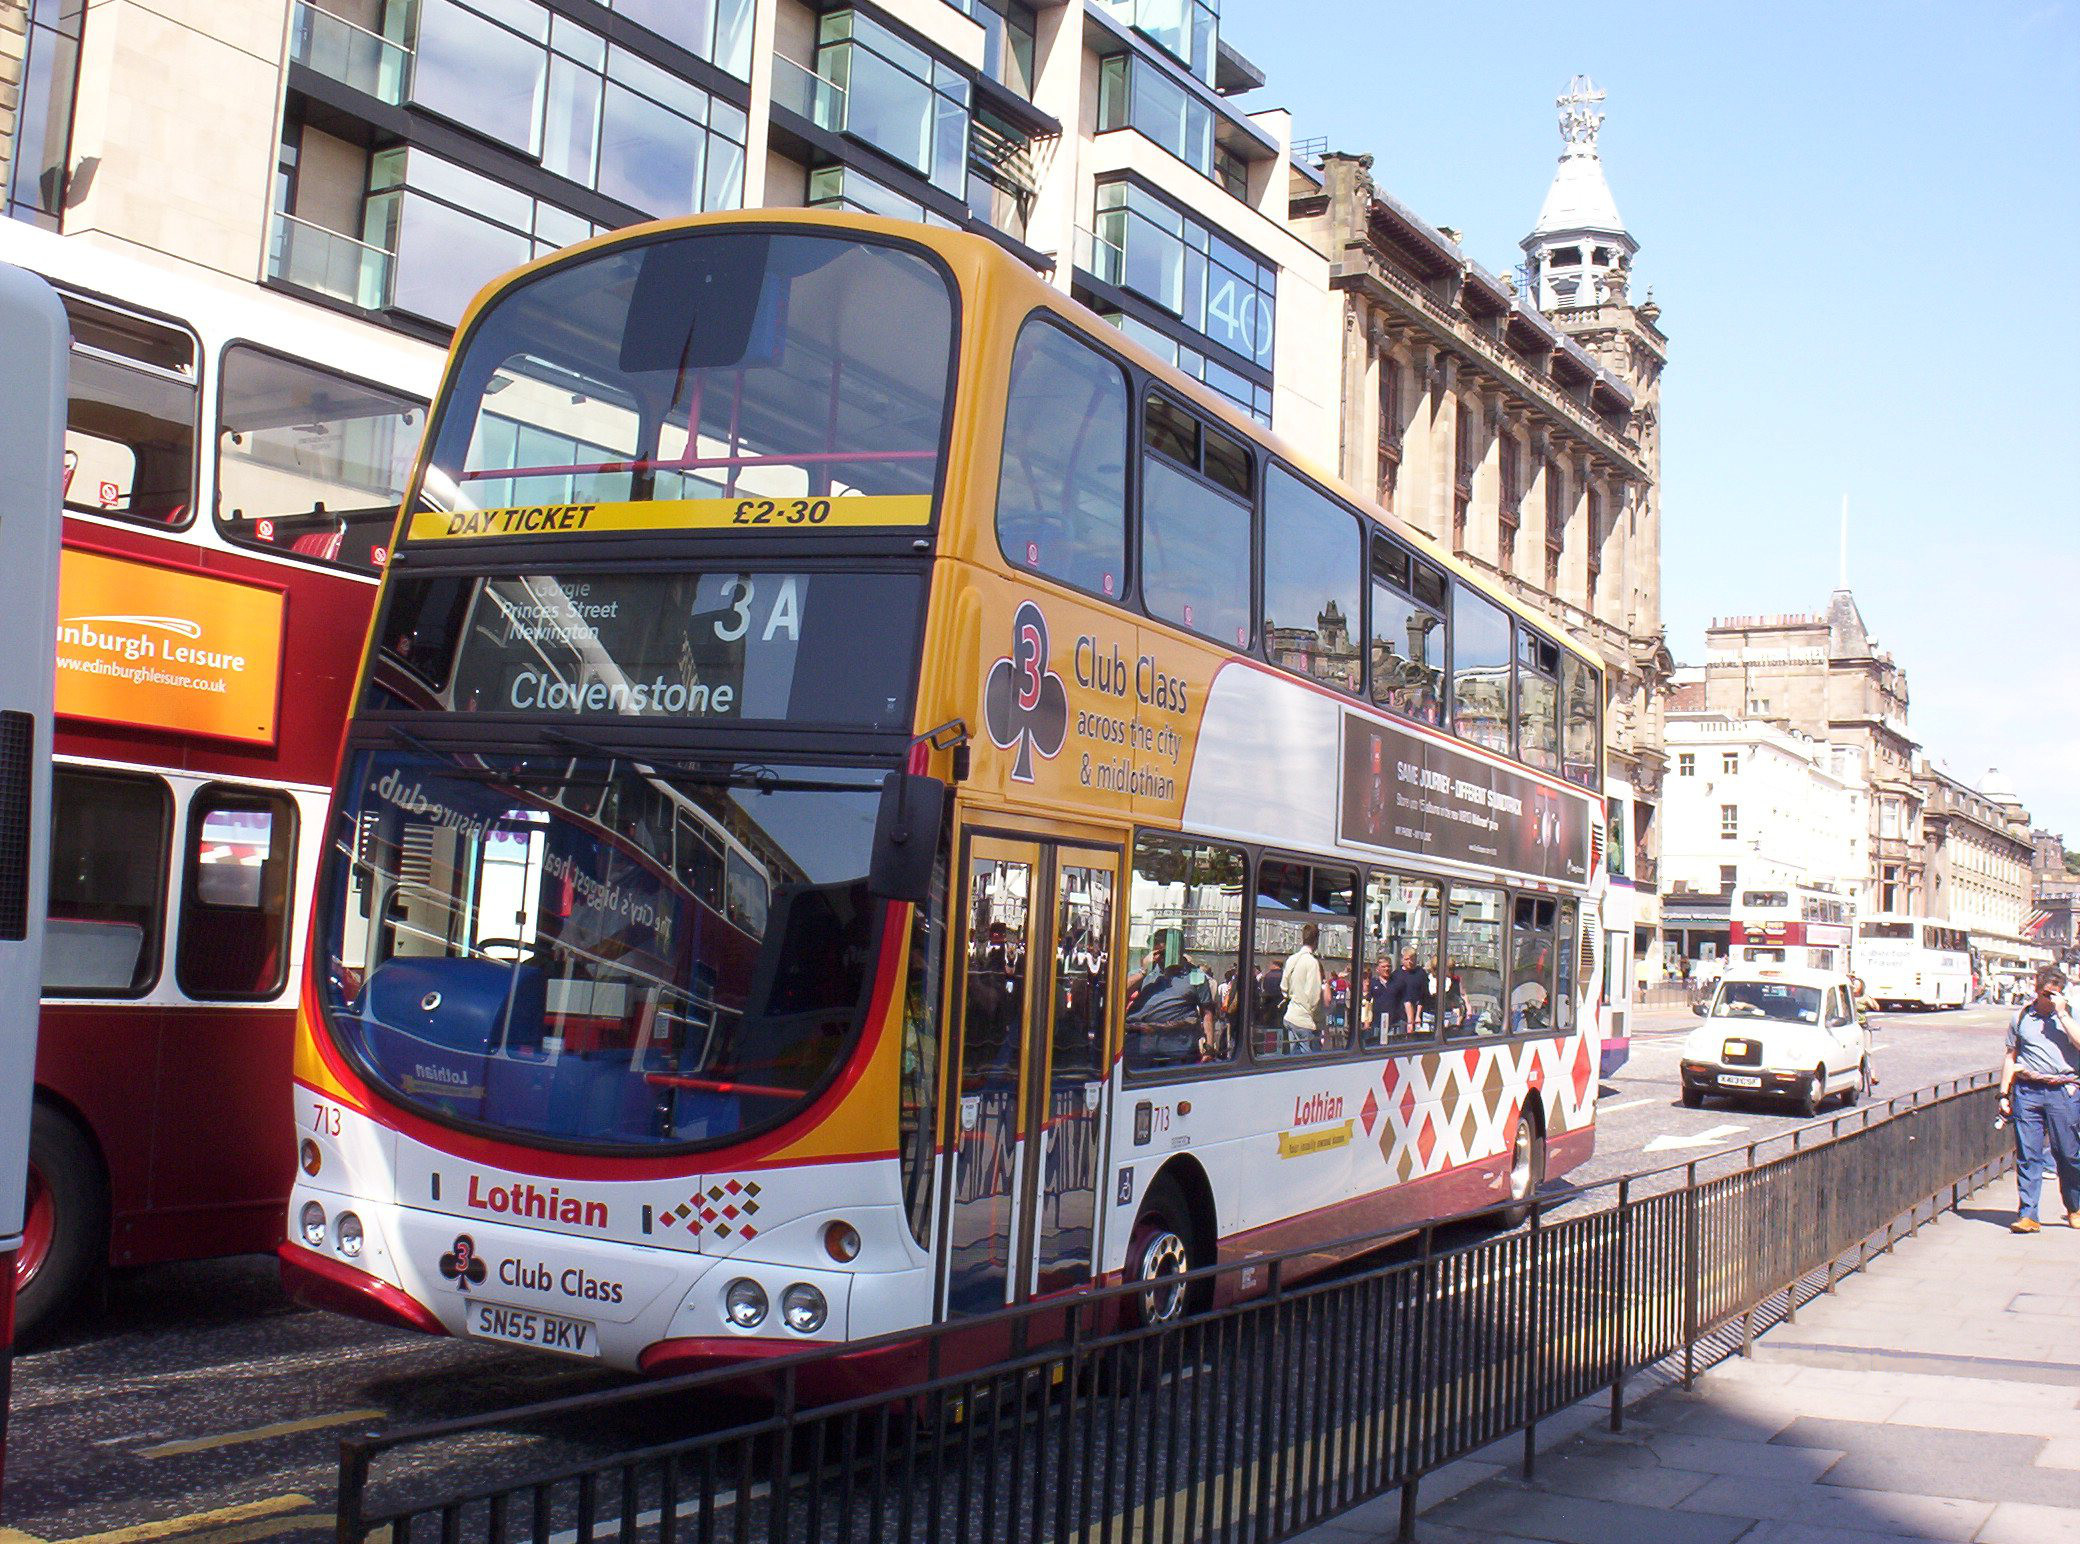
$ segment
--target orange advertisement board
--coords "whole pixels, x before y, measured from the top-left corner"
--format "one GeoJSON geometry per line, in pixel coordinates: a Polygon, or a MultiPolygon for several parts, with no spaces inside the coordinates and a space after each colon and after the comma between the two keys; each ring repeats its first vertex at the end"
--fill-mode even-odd
{"type": "Polygon", "coordinates": [[[276,732],[285,595],[277,590],[153,566],[69,548],[61,553],[55,707],[59,715],[272,745],[276,732]]]}

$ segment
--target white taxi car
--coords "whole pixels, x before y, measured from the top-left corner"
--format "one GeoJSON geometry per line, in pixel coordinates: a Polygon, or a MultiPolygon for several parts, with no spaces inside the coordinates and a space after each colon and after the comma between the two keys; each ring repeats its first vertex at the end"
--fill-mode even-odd
{"type": "Polygon", "coordinates": [[[1839,1094],[1852,1105],[1870,1085],[1869,1034],[1857,1016],[1849,978],[1832,972],[1761,966],[1732,966],[1694,1008],[1705,1021],[1686,1038],[1681,1053],[1682,1102],[1688,1108],[1699,1108],[1708,1095],[1787,1097],[1797,1101],[1804,1115],[1815,1115],[1824,1102],[1839,1094]]]}

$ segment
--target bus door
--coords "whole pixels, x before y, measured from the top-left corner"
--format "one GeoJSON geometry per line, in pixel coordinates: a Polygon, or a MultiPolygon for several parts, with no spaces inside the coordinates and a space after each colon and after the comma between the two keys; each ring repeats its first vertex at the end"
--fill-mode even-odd
{"type": "Polygon", "coordinates": [[[1107,1027],[1114,972],[1109,953],[1119,852],[975,835],[968,840],[964,861],[958,945],[961,970],[951,1045],[946,1226],[942,1305],[946,1317],[984,1313],[1030,1296],[1071,1289],[1090,1281],[1095,1248],[1107,1027]]]}

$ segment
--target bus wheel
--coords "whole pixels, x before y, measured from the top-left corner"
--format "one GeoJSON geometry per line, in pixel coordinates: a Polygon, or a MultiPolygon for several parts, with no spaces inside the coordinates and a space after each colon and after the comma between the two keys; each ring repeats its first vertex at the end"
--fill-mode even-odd
{"type": "Polygon", "coordinates": [[[23,1245],[15,1257],[16,1315],[18,1331],[26,1338],[61,1321],[83,1298],[105,1248],[107,1204],[94,1151],[75,1125],[54,1109],[38,1103],[33,1113],[23,1245]]]}
{"type": "Polygon", "coordinates": [[[1545,1144],[1532,1120],[1520,1114],[1512,1141],[1509,1172],[1510,1202],[1498,1215],[1501,1225],[1506,1228],[1518,1227],[1530,1217],[1536,1193],[1543,1181],[1545,1169],[1545,1144]]]}
{"type": "Polygon", "coordinates": [[[1179,1278],[1193,1266],[1195,1256],[1192,1219],[1188,1208],[1174,1183],[1164,1178],[1151,1187],[1136,1220],[1130,1239],[1127,1266],[1129,1279],[1151,1283],[1147,1288],[1130,1298],[1136,1323],[1144,1326],[1170,1323],[1182,1318],[1187,1307],[1188,1285],[1179,1278]]]}

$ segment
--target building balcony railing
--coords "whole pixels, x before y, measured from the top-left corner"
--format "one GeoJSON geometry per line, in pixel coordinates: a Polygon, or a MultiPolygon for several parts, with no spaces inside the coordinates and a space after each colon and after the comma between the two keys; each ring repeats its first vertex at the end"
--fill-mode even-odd
{"type": "Polygon", "coordinates": [[[269,266],[270,277],[343,300],[364,309],[375,310],[389,303],[394,253],[277,210],[271,232],[269,266]]]}
{"type": "Polygon", "coordinates": [[[293,13],[291,61],[396,107],[403,102],[410,73],[412,50],[305,0],[297,0],[293,13]]]}
{"type": "Polygon", "coordinates": [[[773,99],[775,104],[829,132],[841,133],[845,130],[847,114],[847,94],[845,88],[807,66],[776,52],[773,63],[773,99]]]}
{"type": "Polygon", "coordinates": [[[1075,242],[1074,261],[1075,267],[1110,285],[1123,286],[1126,269],[1126,253],[1124,247],[1087,228],[1079,226],[1074,231],[1075,242]]]}

